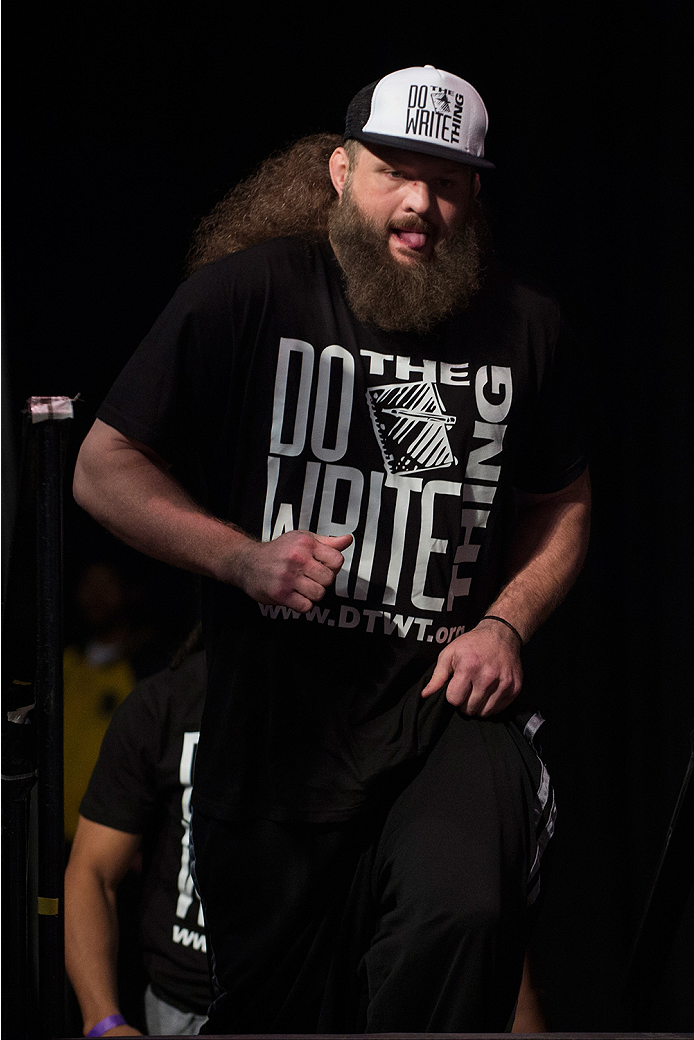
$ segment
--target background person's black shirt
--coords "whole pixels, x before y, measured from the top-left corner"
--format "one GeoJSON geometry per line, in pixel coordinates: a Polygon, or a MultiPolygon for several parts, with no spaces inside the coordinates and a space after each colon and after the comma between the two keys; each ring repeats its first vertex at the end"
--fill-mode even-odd
{"type": "Polygon", "coordinates": [[[155,994],[180,1009],[205,1015],[211,999],[205,934],[200,905],[189,870],[189,835],[191,782],[205,692],[205,654],[199,651],[174,670],[168,668],[139,683],[116,711],[102,743],[100,755],[80,807],[81,814],[91,821],[128,833],[143,835],[144,866],[141,904],[139,908],[143,963],[155,994]]]}

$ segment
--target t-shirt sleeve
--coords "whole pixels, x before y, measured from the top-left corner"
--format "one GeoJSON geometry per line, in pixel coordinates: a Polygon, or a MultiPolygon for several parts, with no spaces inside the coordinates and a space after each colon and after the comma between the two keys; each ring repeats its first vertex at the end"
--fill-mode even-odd
{"type": "Polygon", "coordinates": [[[173,463],[193,452],[206,435],[206,417],[212,409],[215,388],[223,385],[233,352],[233,323],[230,319],[231,300],[227,280],[215,264],[198,272],[180,286],[143,341],[122,370],[97,413],[98,418],[130,438],[151,447],[165,460],[173,463]]]}
{"type": "Polygon", "coordinates": [[[587,366],[576,338],[564,323],[560,323],[558,334],[543,365],[538,388],[511,442],[511,483],[520,490],[537,494],[548,494],[561,490],[578,478],[588,465],[588,433],[590,406],[590,391],[586,378],[587,366]]]}
{"type": "Polygon", "coordinates": [[[98,759],[80,807],[80,813],[89,820],[132,834],[143,834],[157,807],[157,781],[155,765],[161,754],[160,745],[165,733],[165,717],[152,694],[154,678],[139,683],[115,712],[102,743],[98,759]]]}

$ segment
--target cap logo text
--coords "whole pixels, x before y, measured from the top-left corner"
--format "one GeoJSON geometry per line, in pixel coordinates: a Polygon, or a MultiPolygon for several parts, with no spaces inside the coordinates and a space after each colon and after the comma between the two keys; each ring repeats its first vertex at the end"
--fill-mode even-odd
{"type": "Polygon", "coordinates": [[[459,143],[460,139],[464,95],[442,87],[412,84],[409,90],[405,134],[437,140],[450,144],[459,143]]]}

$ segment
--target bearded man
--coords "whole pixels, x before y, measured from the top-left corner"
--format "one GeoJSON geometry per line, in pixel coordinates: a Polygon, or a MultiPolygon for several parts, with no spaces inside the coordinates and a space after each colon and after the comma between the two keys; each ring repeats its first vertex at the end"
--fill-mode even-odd
{"type": "Polygon", "coordinates": [[[553,829],[553,807],[548,778],[532,741],[542,720],[522,700],[521,647],[564,596],[581,568],[589,530],[589,483],[571,352],[554,302],[512,279],[490,256],[478,195],[488,115],[477,91],[458,76],[427,66],[396,71],[359,92],[349,106],[344,138],[312,137],[272,160],[220,204],[195,237],[186,280],[114,385],[80,453],[75,478],[76,499],[118,536],[144,552],[202,574],[209,684],[195,771],[192,826],[196,882],[204,906],[217,996],[205,1029],[208,1033],[503,1031],[518,994],[531,905],[539,889],[539,857],[553,829]],[[177,481],[174,469],[192,455],[202,474],[197,497],[177,481]]]}

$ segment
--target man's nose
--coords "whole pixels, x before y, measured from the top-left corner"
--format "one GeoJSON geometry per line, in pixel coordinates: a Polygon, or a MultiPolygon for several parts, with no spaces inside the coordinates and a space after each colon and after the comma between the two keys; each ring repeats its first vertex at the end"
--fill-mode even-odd
{"type": "Polygon", "coordinates": [[[429,186],[426,182],[417,180],[408,181],[407,192],[403,201],[406,209],[421,215],[432,208],[433,198],[433,194],[429,186]]]}

